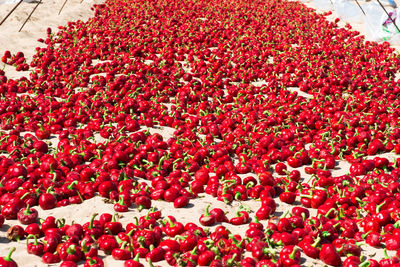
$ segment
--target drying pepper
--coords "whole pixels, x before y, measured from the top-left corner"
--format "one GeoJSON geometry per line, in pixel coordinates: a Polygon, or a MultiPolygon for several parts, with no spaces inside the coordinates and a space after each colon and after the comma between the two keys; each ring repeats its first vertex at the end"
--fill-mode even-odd
{"type": "Polygon", "coordinates": [[[205,213],[201,215],[200,219],[199,220],[200,224],[202,224],[204,226],[212,226],[216,221],[215,215],[214,214],[210,214],[209,210],[210,206],[211,205],[207,205],[206,210],[205,208],[205,213]]]}
{"type": "Polygon", "coordinates": [[[141,227],[148,229],[151,227],[157,226],[156,225],[157,223],[156,219],[150,216],[150,211],[149,213],[145,215],[140,217],[138,222],[141,227]]]}
{"type": "Polygon", "coordinates": [[[24,229],[20,226],[19,225],[15,225],[13,226],[7,230],[7,238],[12,241],[13,240],[19,241],[20,239],[24,238],[25,234],[25,233],[24,229]]]}
{"type": "Polygon", "coordinates": [[[149,252],[146,256],[146,258],[149,262],[149,260],[152,262],[156,262],[164,260],[165,253],[166,251],[163,247],[159,246],[157,247],[152,249],[152,247],[149,252]]]}
{"type": "Polygon", "coordinates": [[[27,251],[29,254],[33,254],[39,256],[43,254],[44,252],[44,244],[40,242],[38,242],[37,237],[34,235],[28,235],[27,238],[27,251]],[[34,240],[34,242],[29,243],[29,239],[30,239],[33,238],[34,240]]]}
{"type": "Polygon", "coordinates": [[[321,237],[317,237],[317,239],[313,240],[311,236],[307,236],[300,242],[299,242],[298,246],[302,248],[303,252],[309,257],[315,259],[316,259],[319,257],[320,251],[317,247],[320,241],[321,241],[321,237]]]}
{"type": "Polygon", "coordinates": [[[218,208],[215,208],[210,211],[210,214],[213,214],[215,217],[216,222],[228,222],[228,218],[226,217],[225,213],[222,209],[218,208]]]}
{"type": "Polygon", "coordinates": [[[247,211],[241,210],[236,213],[236,217],[231,218],[229,222],[234,225],[239,225],[246,224],[249,220],[249,215],[247,211]]]}
{"type": "Polygon", "coordinates": [[[141,255],[137,254],[136,255],[134,259],[131,259],[124,262],[124,267],[144,267],[144,265],[143,264],[139,262],[139,256],[141,255]]]}
{"type": "Polygon", "coordinates": [[[47,264],[51,264],[60,262],[60,258],[58,254],[56,252],[56,254],[49,252],[47,252],[43,254],[42,258],[42,262],[47,264]]]}
{"type": "Polygon", "coordinates": [[[270,248],[266,242],[260,241],[255,241],[251,248],[251,251],[252,257],[259,261],[264,259],[271,258],[275,258],[275,251],[271,248],[270,248]]]}
{"type": "Polygon", "coordinates": [[[103,267],[104,265],[104,263],[102,259],[96,256],[94,257],[88,257],[85,262],[84,265],[84,267],[103,267]]]}
{"type": "Polygon", "coordinates": [[[114,204],[114,210],[117,212],[127,212],[129,208],[125,203],[125,201],[123,197],[120,197],[118,202],[114,204]]]}
{"type": "Polygon", "coordinates": [[[301,254],[299,249],[293,245],[288,245],[290,246],[286,246],[281,250],[280,255],[280,259],[284,267],[285,266],[292,266],[300,263],[300,258],[301,254]]]}
{"type": "Polygon", "coordinates": [[[184,231],[184,226],[182,223],[178,222],[174,222],[169,218],[168,217],[164,220],[166,220],[165,225],[162,229],[165,233],[167,236],[174,237],[174,236],[182,234],[184,231]]]}
{"type": "Polygon", "coordinates": [[[81,259],[82,255],[82,252],[79,246],[75,244],[69,243],[65,243],[60,247],[59,254],[61,260],[66,261],[70,261],[77,262],[81,259]]]}
{"type": "Polygon", "coordinates": [[[112,217],[112,220],[104,224],[104,229],[110,232],[111,234],[116,235],[121,232],[122,232],[123,228],[122,224],[116,220],[116,219],[118,215],[116,212],[112,217]]]}
{"type": "Polygon", "coordinates": [[[174,237],[180,240],[182,240],[180,243],[180,251],[183,252],[191,251],[197,244],[198,242],[198,237],[194,234],[190,232],[184,232],[188,234],[185,236],[178,236],[174,237]]]}
{"type": "Polygon", "coordinates": [[[116,260],[127,260],[131,258],[132,254],[131,248],[129,244],[127,242],[123,242],[120,248],[116,248],[112,250],[112,257],[116,260]]]}
{"type": "Polygon", "coordinates": [[[12,253],[17,249],[14,247],[12,247],[9,251],[8,255],[4,257],[0,257],[0,266],[7,267],[15,267],[19,266],[17,264],[11,257],[12,253]]]}
{"type": "Polygon", "coordinates": [[[22,209],[17,213],[17,217],[20,222],[25,225],[32,224],[30,223],[35,223],[38,217],[38,211],[35,209],[29,207],[29,205],[27,205],[27,207],[23,209],[22,209]]]}
{"type": "Polygon", "coordinates": [[[342,263],[340,256],[333,245],[331,244],[323,244],[321,248],[321,249],[319,257],[324,263],[333,266],[340,266],[342,263]]]}

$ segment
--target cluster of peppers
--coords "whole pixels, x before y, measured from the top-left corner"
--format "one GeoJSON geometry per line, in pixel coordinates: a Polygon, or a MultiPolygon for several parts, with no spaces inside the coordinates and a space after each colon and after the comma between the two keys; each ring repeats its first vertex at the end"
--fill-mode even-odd
{"type": "MultiPolygon", "coordinates": [[[[171,265],[254,266],[299,266],[302,254],[330,265],[394,266],[399,263],[399,254],[378,261],[362,258],[362,241],[373,247],[399,252],[400,248],[399,233],[400,190],[398,160],[391,162],[379,153],[393,152],[400,155],[399,100],[400,87],[395,77],[400,61],[387,43],[379,44],[367,42],[349,26],[338,28],[338,20],[329,23],[324,17],[330,13],[319,15],[297,2],[267,1],[237,2],[177,1],[116,1],[94,6],[95,16],[88,21],[70,22],[56,33],[47,28],[47,38],[37,40],[43,44],[29,64],[22,53],[5,52],[0,60],[22,71],[31,70],[29,77],[10,79],[0,71],[0,160],[0,226],[7,220],[17,220],[26,228],[14,224],[8,231],[9,240],[28,239],[28,253],[41,256],[44,263],[62,262],[67,267],[84,260],[86,266],[103,266],[98,250],[118,260],[124,260],[126,266],[141,266],[136,259],[145,257],[150,263],[165,260],[171,265]],[[183,223],[155,211],[124,227],[108,213],[83,225],[67,225],[48,216],[39,226],[37,205],[44,210],[80,203],[96,196],[104,197],[120,213],[151,208],[159,201],[171,202],[175,208],[187,208],[191,200],[206,193],[225,203],[260,200],[258,210],[240,210],[229,219],[221,208],[207,208],[198,223],[215,230],[211,233],[193,223],[183,223]],[[336,165],[341,159],[352,163],[347,175],[335,175],[336,165]],[[227,227],[246,227],[245,236],[233,235],[217,223],[227,227]],[[278,207],[283,203],[294,206],[290,212],[276,218],[278,207]],[[167,135],[159,127],[172,132],[167,135]]],[[[9,256],[2,259],[6,267],[16,265],[9,256]]]]}

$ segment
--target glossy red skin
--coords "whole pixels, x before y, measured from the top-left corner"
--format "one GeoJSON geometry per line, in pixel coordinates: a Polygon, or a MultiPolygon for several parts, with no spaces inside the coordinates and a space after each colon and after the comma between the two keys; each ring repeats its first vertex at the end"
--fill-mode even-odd
{"type": "Polygon", "coordinates": [[[57,201],[55,196],[49,193],[43,193],[39,198],[39,204],[41,208],[45,210],[52,209],[56,207],[57,201]]]}
{"type": "Polygon", "coordinates": [[[189,203],[189,198],[186,196],[181,196],[177,198],[174,201],[174,208],[181,208],[186,207],[189,203]]]}
{"type": "Polygon", "coordinates": [[[143,267],[144,265],[140,263],[139,262],[132,259],[130,260],[128,260],[124,262],[124,267],[143,267]]]}
{"type": "Polygon", "coordinates": [[[48,264],[57,263],[61,261],[59,256],[57,255],[59,254],[54,254],[49,252],[45,252],[42,257],[42,262],[48,264]]]}
{"type": "Polygon", "coordinates": [[[7,204],[2,208],[1,213],[2,217],[6,219],[17,219],[17,215],[19,210],[20,210],[20,207],[17,206],[12,204],[7,204]]]}
{"type": "Polygon", "coordinates": [[[132,252],[127,249],[123,248],[125,249],[120,248],[114,248],[111,254],[112,256],[115,260],[127,260],[131,258],[132,256],[132,252]]]}
{"type": "Polygon", "coordinates": [[[41,256],[44,252],[44,247],[43,243],[37,242],[36,244],[33,242],[29,243],[28,243],[27,247],[27,251],[29,254],[33,254],[39,256],[41,256]]]}
{"type": "Polygon", "coordinates": [[[313,246],[313,241],[311,238],[311,241],[307,241],[305,240],[299,243],[299,245],[302,249],[305,254],[309,257],[315,259],[317,259],[318,258],[320,253],[320,249],[319,249],[315,246],[313,246]]]}
{"type": "Polygon", "coordinates": [[[322,261],[327,264],[334,266],[339,266],[343,263],[342,262],[339,255],[333,245],[329,244],[323,244],[321,248],[320,254],[319,256],[322,261]]]}
{"type": "Polygon", "coordinates": [[[106,254],[108,255],[111,254],[114,249],[119,247],[119,246],[116,240],[113,236],[108,235],[104,235],[103,237],[102,235],[98,241],[100,251],[101,250],[106,254]]]}
{"type": "Polygon", "coordinates": [[[228,218],[226,217],[225,213],[222,209],[218,208],[214,208],[210,210],[210,214],[213,214],[215,218],[216,222],[228,222],[228,218]]]}
{"type": "Polygon", "coordinates": [[[301,252],[293,245],[288,245],[290,246],[286,246],[281,250],[280,255],[280,260],[284,266],[292,266],[300,263],[301,252]]]}
{"type": "Polygon", "coordinates": [[[292,204],[294,203],[296,198],[296,194],[293,192],[284,192],[279,195],[279,199],[283,202],[287,203],[288,204],[292,204]]]}
{"type": "Polygon", "coordinates": [[[165,252],[166,252],[164,248],[162,247],[156,247],[156,248],[152,250],[146,255],[146,259],[153,261],[151,262],[156,262],[164,260],[165,252]]]}
{"type": "Polygon", "coordinates": [[[15,251],[15,247],[12,247],[10,250],[8,255],[4,257],[0,257],[0,266],[11,267],[16,267],[19,265],[11,258],[11,254],[15,251]]]}
{"type": "Polygon", "coordinates": [[[205,214],[201,215],[199,221],[201,225],[206,226],[210,226],[214,225],[214,224],[216,221],[215,215],[212,214],[208,215],[203,215],[205,214]]]}
{"type": "Polygon", "coordinates": [[[60,247],[59,252],[60,259],[63,261],[70,261],[77,262],[81,260],[82,256],[81,248],[78,246],[74,244],[70,244],[66,243],[60,247]]]}
{"type": "Polygon", "coordinates": [[[105,223],[104,228],[106,230],[110,232],[111,234],[116,235],[121,232],[123,231],[123,227],[121,223],[119,222],[115,222],[109,222],[105,223]]]}
{"type": "Polygon", "coordinates": [[[194,234],[188,234],[180,243],[180,251],[182,252],[186,252],[191,250],[197,245],[198,239],[194,234]]]}
{"type": "Polygon", "coordinates": [[[60,238],[59,238],[55,236],[45,236],[44,240],[46,241],[45,243],[44,250],[45,252],[54,253],[56,251],[57,247],[60,242],[60,238]]]}
{"type": "Polygon", "coordinates": [[[237,217],[234,217],[229,220],[230,223],[234,225],[239,225],[247,223],[249,220],[249,214],[245,211],[240,211],[237,217]]]}
{"type": "Polygon", "coordinates": [[[174,252],[179,252],[180,248],[180,244],[175,240],[171,239],[165,239],[160,242],[159,246],[164,248],[166,250],[172,250],[174,252]]]}
{"type": "Polygon", "coordinates": [[[182,234],[185,230],[184,231],[184,226],[182,223],[178,222],[174,222],[170,221],[171,222],[166,222],[165,226],[164,226],[163,230],[167,236],[172,237],[176,237],[174,236],[178,235],[182,234]]]}
{"type": "Polygon", "coordinates": [[[75,267],[77,266],[76,262],[70,261],[62,261],[62,264],[61,262],[60,267],[75,267]]]}

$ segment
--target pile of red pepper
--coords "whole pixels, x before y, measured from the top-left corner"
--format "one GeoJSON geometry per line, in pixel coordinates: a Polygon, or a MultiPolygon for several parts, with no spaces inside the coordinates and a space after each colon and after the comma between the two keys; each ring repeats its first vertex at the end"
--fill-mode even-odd
{"type": "MultiPolygon", "coordinates": [[[[98,252],[126,262],[124,266],[142,266],[144,257],[150,264],[164,260],[170,265],[189,266],[298,266],[306,256],[332,266],[395,266],[400,263],[400,161],[394,155],[400,154],[400,84],[394,77],[400,67],[400,58],[387,43],[379,44],[367,41],[348,24],[344,29],[324,18],[331,13],[319,14],[298,2],[277,0],[259,1],[203,1],[113,0],[93,7],[94,17],[85,22],[77,21],[59,27],[57,32],[47,28],[47,37],[37,40],[44,44],[29,63],[22,53],[5,52],[1,59],[5,64],[14,65],[18,71],[30,71],[28,78],[10,79],[0,71],[0,225],[17,219],[20,224],[9,227],[8,238],[12,241],[26,238],[28,253],[40,256],[45,264],[62,262],[61,266],[73,266],[84,261],[84,266],[104,266],[98,252]],[[76,223],[69,225],[50,216],[39,224],[40,211],[83,202],[96,196],[104,197],[117,213],[148,210],[138,221],[124,225],[109,213],[82,225],[76,223]],[[208,206],[198,221],[184,222],[153,208],[161,201],[172,202],[174,208],[190,208],[190,202],[206,194],[232,206],[238,203],[256,203],[257,209],[251,210],[242,205],[233,216],[222,209],[208,206]],[[389,256],[374,259],[365,256],[367,246],[394,252],[389,256]],[[337,165],[344,162],[351,164],[347,173],[338,174],[337,165]],[[292,205],[282,214],[276,210],[283,205],[292,205]],[[233,235],[234,229],[242,229],[242,235],[233,235]]],[[[0,266],[16,266],[9,256],[0,260],[0,266]]]]}

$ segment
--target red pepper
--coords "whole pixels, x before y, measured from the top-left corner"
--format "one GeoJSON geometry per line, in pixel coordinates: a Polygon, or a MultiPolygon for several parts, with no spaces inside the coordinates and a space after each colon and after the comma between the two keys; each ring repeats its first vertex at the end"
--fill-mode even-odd
{"type": "Polygon", "coordinates": [[[99,249],[102,250],[106,255],[110,255],[114,249],[119,247],[118,243],[114,236],[110,235],[103,235],[98,239],[99,249]]]}
{"type": "Polygon", "coordinates": [[[282,232],[286,232],[291,233],[293,230],[293,226],[291,222],[288,218],[283,217],[281,218],[280,218],[277,224],[278,230],[278,231],[282,233],[282,232]]]}
{"type": "Polygon", "coordinates": [[[27,207],[23,209],[20,210],[17,215],[18,219],[22,224],[27,225],[33,223],[35,223],[38,217],[38,213],[36,209],[31,208],[30,210],[29,205],[27,205],[27,207]]]}
{"type": "Polygon", "coordinates": [[[44,252],[44,247],[43,243],[39,242],[38,241],[36,236],[34,235],[28,235],[27,238],[27,251],[29,254],[33,254],[39,256],[41,256],[44,252]],[[34,242],[33,243],[29,243],[29,239],[30,239],[33,238],[34,240],[34,242]]]}
{"type": "Polygon", "coordinates": [[[262,230],[259,229],[255,227],[251,227],[245,231],[247,232],[245,233],[246,237],[253,238],[257,238],[262,239],[265,235],[262,230]]]}
{"type": "Polygon", "coordinates": [[[151,207],[151,199],[147,196],[139,196],[135,199],[135,203],[137,206],[139,211],[141,211],[143,209],[150,209],[151,207]]]}
{"type": "Polygon", "coordinates": [[[197,263],[198,264],[201,266],[208,266],[210,262],[214,259],[216,255],[213,251],[207,250],[199,255],[197,263]]]}
{"type": "Polygon", "coordinates": [[[84,257],[89,258],[97,257],[98,255],[98,251],[97,244],[95,244],[94,240],[90,240],[91,237],[84,237],[81,241],[80,243],[82,252],[84,253],[84,257]]]}
{"type": "Polygon", "coordinates": [[[386,239],[385,243],[387,251],[388,250],[394,250],[396,251],[400,249],[400,236],[398,235],[396,236],[390,236],[386,239]]]}
{"type": "Polygon", "coordinates": [[[59,251],[59,255],[61,260],[64,261],[70,261],[77,262],[81,260],[82,256],[81,248],[75,244],[67,243],[66,243],[62,245],[59,251]]]}
{"type": "Polygon", "coordinates": [[[177,236],[175,237],[183,241],[180,242],[180,251],[183,252],[191,251],[197,244],[198,240],[198,238],[195,234],[191,233],[187,233],[187,235],[179,236],[177,236]]]}
{"type": "Polygon", "coordinates": [[[151,227],[155,227],[157,223],[156,219],[154,217],[150,216],[150,213],[149,213],[144,216],[141,216],[138,221],[139,225],[144,228],[149,229],[151,227]]]}
{"type": "Polygon", "coordinates": [[[123,197],[120,197],[118,202],[114,204],[114,210],[117,212],[122,212],[120,213],[127,212],[129,208],[128,206],[127,206],[123,197]]]}
{"type": "Polygon", "coordinates": [[[42,257],[42,262],[48,264],[52,264],[57,263],[61,261],[59,256],[58,254],[54,254],[50,252],[45,252],[42,257]]]}
{"type": "Polygon", "coordinates": [[[382,267],[386,267],[393,266],[399,263],[400,262],[398,258],[396,256],[390,257],[388,255],[386,249],[384,251],[385,258],[380,260],[379,263],[380,266],[382,267]]]}
{"type": "Polygon", "coordinates": [[[348,267],[359,266],[361,262],[359,257],[355,256],[350,256],[346,258],[343,262],[343,267],[348,267]]]}
{"type": "Polygon", "coordinates": [[[118,233],[122,232],[123,228],[122,224],[121,223],[116,221],[117,214],[115,214],[112,216],[112,220],[110,222],[106,222],[104,225],[104,229],[106,230],[113,235],[117,235],[118,233]]]}
{"type": "Polygon", "coordinates": [[[7,256],[4,257],[0,257],[0,266],[9,267],[15,267],[19,266],[17,264],[11,257],[12,253],[17,249],[14,247],[12,247],[9,252],[7,256]]]}
{"type": "Polygon", "coordinates": [[[209,210],[210,206],[211,205],[207,205],[206,210],[205,208],[205,213],[200,216],[199,222],[204,226],[209,226],[213,225],[216,221],[215,215],[214,214],[210,214],[209,210]]]}
{"type": "Polygon", "coordinates": [[[293,168],[297,168],[301,166],[303,164],[302,160],[298,157],[297,158],[296,154],[293,156],[288,158],[287,161],[288,165],[293,168]]]}
{"type": "Polygon", "coordinates": [[[177,197],[174,201],[174,208],[181,208],[186,207],[189,203],[189,198],[186,196],[181,196],[177,197]]]}
{"type": "Polygon", "coordinates": [[[99,220],[100,224],[104,227],[105,223],[110,222],[112,221],[113,217],[114,216],[108,213],[104,213],[100,215],[99,220]]]}
{"type": "Polygon", "coordinates": [[[259,173],[258,177],[261,185],[264,186],[275,186],[276,182],[274,178],[270,172],[264,172],[260,174],[259,173]]]}
{"type": "Polygon", "coordinates": [[[94,213],[90,221],[91,222],[88,222],[83,225],[83,229],[86,236],[92,236],[92,235],[96,238],[98,238],[103,234],[104,230],[103,226],[101,225],[100,221],[94,219],[99,214],[96,213],[95,215],[94,213]]]}
{"type": "Polygon", "coordinates": [[[365,242],[369,245],[373,247],[377,247],[377,248],[381,247],[381,238],[380,234],[375,232],[370,232],[372,233],[368,233],[367,238],[366,236],[365,242]]]}
{"type": "Polygon", "coordinates": [[[300,258],[301,254],[299,249],[293,245],[288,245],[290,246],[286,246],[281,250],[280,255],[280,260],[284,267],[285,266],[292,266],[300,263],[300,258]]]}
{"type": "Polygon", "coordinates": [[[84,267],[104,267],[104,263],[102,259],[96,256],[94,257],[87,257],[86,261],[85,259],[84,267]]]}
{"type": "Polygon", "coordinates": [[[52,189],[49,188],[49,190],[45,192],[47,193],[42,193],[40,197],[39,198],[39,203],[40,207],[44,210],[52,209],[56,207],[57,203],[57,201],[56,197],[52,194],[48,192],[52,189]]]}
{"type": "Polygon", "coordinates": [[[340,266],[342,263],[341,259],[338,253],[335,248],[332,244],[323,244],[321,248],[320,254],[319,257],[324,263],[333,266],[340,266]]]}
{"type": "Polygon", "coordinates": [[[144,267],[144,265],[138,261],[139,259],[139,255],[138,253],[134,259],[131,259],[124,262],[124,267],[144,267]]]}
{"type": "Polygon", "coordinates": [[[309,210],[302,207],[293,207],[291,212],[293,216],[294,215],[299,216],[303,218],[303,220],[308,219],[310,215],[309,210]]]}
{"type": "Polygon", "coordinates": [[[150,250],[148,254],[147,253],[146,258],[149,262],[149,260],[152,262],[156,262],[164,260],[165,252],[166,252],[164,248],[160,246],[150,250]]]}
{"type": "Polygon", "coordinates": [[[131,258],[132,256],[132,252],[130,246],[127,242],[123,242],[119,248],[118,247],[113,249],[112,252],[112,257],[116,260],[127,260],[131,258]]]}
{"type": "MultiPolygon", "coordinates": [[[[144,230],[137,231],[134,235],[132,239],[133,239],[134,247],[142,245],[147,248],[148,248],[152,245],[155,245],[158,240],[158,236],[156,236],[156,230],[148,230],[144,229],[144,230]]],[[[161,232],[163,231],[160,228],[161,232]]]]}
{"type": "Polygon", "coordinates": [[[257,260],[260,261],[265,259],[270,258],[275,256],[275,251],[269,247],[268,248],[268,244],[265,242],[260,241],[256,241],[252,247],[251,249],[252,257],[257,260]]]}
{"type": "Polygon", "coordinates": [[[227,219],[225,212],[221,209],[219,208],[215,208],[210,211],[210,214],[213,214],[215,218],[216,222],[228,222],[228,217],[227,219]]]}
{"type": "Polygon", "coordinates": [[[160,242],[159,246],[164,248],[166,251],[171,250],[174,252],[179,252],[180,250],[180,245],[176,240],[170,239],[164,239],[160,242]]]}
{"type": "Polygon", "coordinates": [[[283,192],[279,195],[279,199],[283,202],[290,204],[293,204],[294,203],[296,198],[296,194],[294,192],[286,191],[284,192],[283,192]]]}
{"type": "Polygon", "coordinates": [[[25,234],[25,233],[24,229],[20,226],[19,225],[15,225],[11,227],[7,230],[7,238],[10,240],[14,240],[19,241],[19,240],[24,238],[25,234]]]}
{"type": "Polygon", "coordinates": [[[309,257],[315,259],[317,259],[318,258],[320,253],[320,249],[317,248],[317,246],[321,240],[321,238],[319,237],[314,241],[309,235],[308,238],[304,238],[298,245],[302,248],[304,253],[309,257]]]}
{"type": "Polygon", "coordinates": [[[173,222],[170,218],[166,218],[165,221],[165,225],[162,229],[165,233],[167,236],[174,237],[174,236],[182,234],[185,230],[184,231],[184,226],[182,223],[178,222],[173,222]]]}
{"type": "Polygon", "coordinates": [[[285,175],[287,170],[287,166],[284,163],[280,162],[276,164],[275,167],[275,171],[280,175],[285,175]]]}
{"type": "Polygon", "coordinates": [[[237,185],[234,189],[234,198],[237,200],[244,201],[248,199],[248,195],[247,188],[243,185],[237,185]]]}
{"type": "Polygon", "coordinates": [[[48,216],[41,224],[41,228],[44,233],[46,230],[47,229],[53,228],[57,228],[56,219],[56,218],[52,216],[48,216]]]}
{"type": "Polygon", "coordinates": [[[239,225],[246,224],[249,220],[249,215],[247,211],[239,211],[236,213],[236,217],[231,218],[229,222],[234,225],[239,225]]]}

